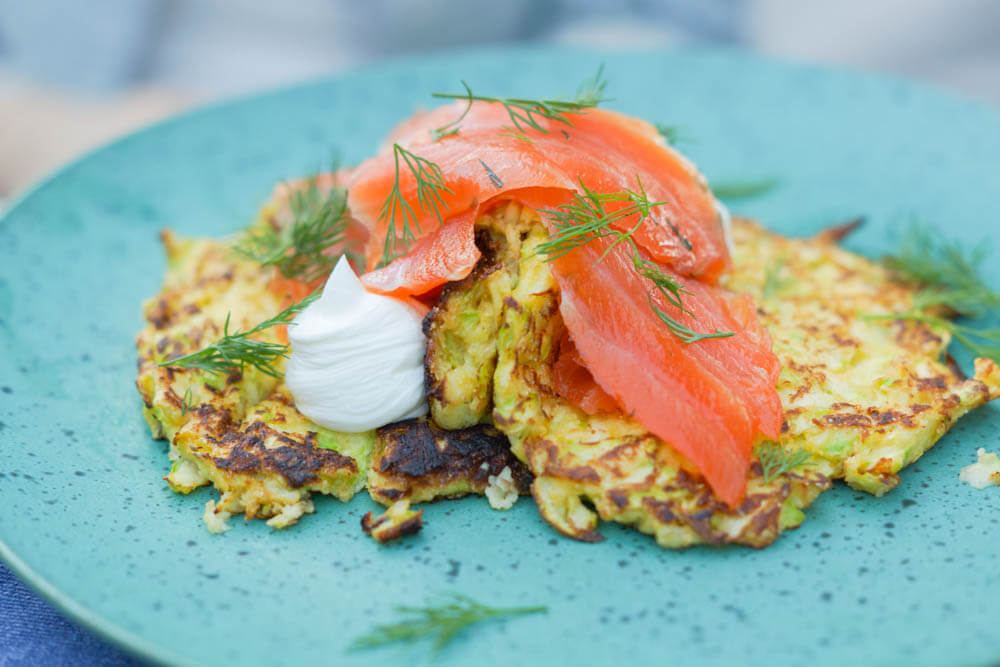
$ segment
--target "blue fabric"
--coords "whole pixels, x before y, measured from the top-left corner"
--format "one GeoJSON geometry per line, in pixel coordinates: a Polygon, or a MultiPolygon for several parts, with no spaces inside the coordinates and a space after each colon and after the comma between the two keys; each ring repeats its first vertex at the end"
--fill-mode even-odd
{"type": "Polygon", "coordinates": [[[0,562],[0,667],[37,667],[91,665],[102,667],[144,667],[147,663],[124,652],[68,619],[32,591],[0,562]]]}

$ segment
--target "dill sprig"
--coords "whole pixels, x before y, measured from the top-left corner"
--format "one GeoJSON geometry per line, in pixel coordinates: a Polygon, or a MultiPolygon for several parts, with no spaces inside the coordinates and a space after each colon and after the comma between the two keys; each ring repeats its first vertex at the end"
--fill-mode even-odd
{"type": "Polygon", "coordinates": [[[317,291],[283,310],[275,316],[264,321],[244,332],[229,333],[231,313],[227,314],[223,331],[223,337],[211,344],[195,352],[162,362],[158,366],[174,366],[189,369],[201,369],[213,375],[226,374],[240,370],[249,365],[272,377],[280,378],[280,374],[275,370],[274,365],[277,361],[288,356],[289,345],[273,342],[257,340],[251,337],[271,327],[290,324],[296,315],[319,297],[321,290],[317,291]]]}
{"type": "Polygon", "coordinates": [[[982,243],[967,251],[959,243],[945,240],[925,226],[914,224],[904,238],[898,255],[885,258],[884,262],[900,279],[922,285],[924,289],[917,293],[912,307],[901,313],[873,316],[868,318],[918,321],[949,331],[955,340],[966,347],[974,356],[991,358],[1000,364],[1000,329],[976,327],[958,323],[940,314],[942,312],[970,318],[985,318],[1000,309],[1000,293],[986,285],[979,272],[979,267],[987,255],[987,247],[982,243]]]}
{"type": "Polygon", "coordinates": [[[771,441],[766,441],[757,447],[757,456],[762,468],[762,483],[768,484],[779,476],[786,473],[795,468],[805,464],[811,457],[810,452],[802,449],[793,451],[788,451],[779,444],[771,441]]]}
{"type": "Polygon", "coordinates": [[[401,194],[400,181],[401,159],[416,181],[418,205],[424,213],[433,212],[439,223],[443,223],[441,208],[449,209],[441,193],[452,194],[452,190],[444,184],[442,171],[437,164],[406,149],[398,144],[394,144],[394,182],[388,198],[384,201],[378,216],[379,221],[388,220],[382,263],[387,264],[397,256],[397,245],[406,247],[415,240],[415,233],[420,231],[419,221],[414,209],[401,194]],[[401,224],[401,238],[397,238],[397,218],[401,224]]]}
{"type": "MultiPolygon", "coordinates": [[[[602,261],[612,249],[622,243],[627,243],[631,247],[633,268],[641,276],[649,280],[653,285],[647,296],[650,306],[661,321],[683,342],[692,343],[707,339],[733,336],[733,332],[698,333],[669,315],[653,302],[653,293],[657,292],[683,313],[691,314],[683,305],[682,294],[689,294],[682,285],[666,273],[654,262],[643,258],[632,236],[649,216],[652,208],[667,203],[663,201],[650,202],[640,180],[637,190],[627,189],[621,192],[599,193],[589,189],[580,179],[582,194],[576,193],[571,201],[558,209],[539,211],[550,219],[555,230],[548,240],[538,245],[538,252],[546,256],[546,261],[553,261],[594,240],[604,238],[614,239],[597,260],[602,261]],[[638,216],[637,224],[623,231],[613,227],[613,223],[634,215],[638,216]],[[607,211],[606,204],[615,202],[629,204],[615,211],[607,211]]],[[[677,228],[671,224],[671,229],[684,240],[677,228]]]]}
{"type": "Polygon", "coordinates": [[[965,346],[974,357],[983,357],[992,359],[995,363],[1000,363],[1000,328],[991,328],[981,329],[960,324],[949,319],[921,312],[919,306],[901,313],[869,316],[868,319],[877,320],[881,319],[904,320],[920,322],[947,330],[951,333],[954,340],[965,346]]]}
{"type": "Polygon", "coordinates": [[[905,280],[920,283],[928,288],[918,295],[917,307],[923,309],[938,305],[946,306],[957,314],[969,317],[982,317],[1000,306],[1000,293],[987,286],[979,273],[979,268],[988,253],[988,249],[982,241],[970,250],[965,250],[959,243],[942,239],[925,226],[914,224],[904,238],[898,255],[885,258],[884,262],[892,271],[905,280]]]}
{"type": "MultiPolygon", "coordinates": [[[[646,295],[650,306],[659,319],[670,329],[673,334],[685,343],[689,344],[709,339],[732,337],[736,333],[731,331],[722,331],[716,330],[711,333],[698,332],[679,322],[657,306],[653,301],[652,296],[652,291],[646,295]]],[[[665,295],[667,294],[658,284],[655,288],[665,295]]]]}
{"type": "Polygon", "coordinates": [[[748,199],[764,195],[776,188],[779,184],[778,178],[770,177],[754,181],[712,183],[710,187],[716,198],[729,200],[748,199]]]}
{"type": "Polygon", "coordinates": [[[497,133],[502,136],[507,136],[516,140],[530,144],[534,144],[536,142],[522,131],[518,130],[512,126],[505,126],[497,133]]]}
{"type": "Polygon", "coordinates": [[[293,222],[277,231],[269,225],[248,235],[235,249],[240,254],[266,266],[275,266],[284,277],[308,283],[326,276],[331,272],[339,257],[325,252],[331,247],[343,241],[350,219],[347,207],[347,189],[333,186],[324,194],[318,186],[316,176],[308,179],[306,188],[293,190],[288,201],[293,222]]]}
{"type": "Polygon", "coordinates": [[[464,595],[452,593],[450,602],[436,606],[415,607],[411,606],[397,606],[395,611],[406,615],[402,620],[389,624],[377,626],[368,633],[357,638],[351,645],[351,649],[365,649],[374,648],[397,642],[414,642],[426,639],[433,639],[433,650],[439,651],[467,627],[492,619],[547,612],[547,606],[496,608],[484,605],[464,595]]]}
{"type": "Polygon", "coordinates": [[[582,194],[576,193],[571,201],[555,210],[544,210],[540,211],[551,220],[556,231],[549,239],[538,246],[538,251],[546,255],[548,262],[557,259],[577,248],[599,238],[617,237],[615,243],[606,250],[602,258],[616,245],[629,239],[649,215],[651,209],[667,202],[663,201],[650,202],[640,181],[638,191],[627,189],[621,192],[599,193],[592,190],[580,179],[582,194]],[[640,220],[630,229],[624,232],[612,228],[612,223],[637,214],[640,220]],[[614,202],[623,202],[629,205],[612,212],[605,211],[605,204],[614,202]]]}
{"type": "Polygon", "coordinates": [[[182,416],[186,416],[190,411],[196,407],[195,400],[190,386],[185,390],[180,407],[182,416]]]}
{"type": "Polygon", "coordinates": [[[476,95],[465,81],[461,82],[466,92],[462,94],[434,92],[431,96],[441,99],[466,100],[468,104],[460,117],[448,124],[432,130],[432,136],[435,140],[458,133],[462,121],[468,113],[475,101],[502,104],[506,110],[516,131],[523,137],[526,128],[531,128],[543,133],[549,132],[541,123],[542,118],[572,126],[570,114],[578,114],[609,100],[603,96],[607,82],[604,76],[604,68],[603,63],[594,75],[586,80],[579,86],[575,95],[571,100],[556,99],[547,99],[501,98],[476,95]]]}
{"type": "Polygon", "coordinates": [[[654,123],[654,126],[662,138],[670,145],[676,147],[678,144],[690,142],[685,134],[679,127],[660,123],[654,123]]]}

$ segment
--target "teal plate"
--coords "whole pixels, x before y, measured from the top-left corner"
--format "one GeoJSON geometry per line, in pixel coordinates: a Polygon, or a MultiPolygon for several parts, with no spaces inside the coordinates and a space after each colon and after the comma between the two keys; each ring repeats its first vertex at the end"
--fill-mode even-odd
{"type": "MultiPolygon", "coordinates": [[[[427,645],[347,652],[351,638],[395,617],[391,607],[454,591],[497,605],[547,604],[549,613],[488,624],[466,633],[434,658],[440,665],[559,664],[988,664],[1000,660],[1000,489],[977,491],[958,482],[958,468],[974,461],[976,448],[1000,446],[1000,409],[988,406],[970,415],[904,475],[898,489],[880,499],[839,487],[817,499],[802,527],[763,551],[736,547],[663,551],[647,537],[609,523],[603,544],[582,544],[558,536],[542,521],[528,498],[501,514],[476,497],[427,506],[423,533],[385,548],[361,534],[358,517],[376,505],[363,496],[346,505],[327,498],[291,530],[275,532],[256,520],[217,537],[206,532],[200,516],[211,489],[180,497],[167,489],[165,443],[150,440],[134,385],[134,336],[141,326],[140,302],[160,287],[164,264],[156,233],[168,224],[183,234],[223,235],[247,224],[276,181],[325,167],[335,146],[349,165],[369,155],[389,128],[420,106],[433,106],[430,90],[459,90],[463,77],[479,90],[537,95],[567,92],[605,62],[612,107],[679,127],[687,142],[682,147],[714,181],[778,176],[780,188],[737,209],[782,232],[802,235],[862,213],[870,223],[849,240],[852,248],[876,257],[892,248],[890,231],[915,213],[965,243],[988,237],[1000,251],[996,206],[1000,198],[1000,113],[915,85],[867,75],[777,63],[735,52],[596,53],[546,49],[462,52],[385,64],[325,81],[195,111],[125,138],[66,168],[17,203],[0,224],[0,556],[24,579],[79,621],[146,657],[174,664],[403,664],[429,657],[427,645]]],[[[1000,263],[984,267],[991,284],[1000,284],[1000,263]]]]}

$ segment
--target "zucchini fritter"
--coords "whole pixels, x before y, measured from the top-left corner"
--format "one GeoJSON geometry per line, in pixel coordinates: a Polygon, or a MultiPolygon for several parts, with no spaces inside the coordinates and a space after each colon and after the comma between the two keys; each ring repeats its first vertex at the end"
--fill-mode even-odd
{"type": "MultiPolygon", "coordinates": [[[[236,256],[229,245],[209,240],[178,239],[169,229],[161,234],[167,258],[167,272],[162,291],[143,305],[147,324],[137,337],[138,359],[137,385],[144,404],[143,414],[154,438],[170,439],[189,417],[190,408],[220,398],[235,403],[239,416],[273,390],[279,381],[253,368],[227,376],[213,376],[200,370],[158,366],[160,362],[192,352],[221,337],[226,318],[230,316],[230,331],[245,330],[281,310],[279,300],[266,288],[270,274],[255,263],[236,256]]],[[[261,340],[276,341],[273,331],[262,332],[261,340]]]]}
{"type": "MultiPolygon", "coordinates": [[[[205,240],[180,240],[167,230],[162,235],[169,263],[163,290],[145,305],[147,327],[138,335],[139,367],[137,385],[145,406],[143,412],[154,438],[169,439],[172,468],[166,479],[174,490],[185,493],[210,482],[223,494],[217,506],[213,502],[204,519],[211,529],[224,530],[224,519],[234,512],[271,519],[268,524],[280,528],[294,523],[303,513],[312,512],[311,492],[326,493],[347,501],[364,486],[375,433],[343,434],[316,425],[296,411],[290,397],[277,379],[250,367],[224,375],[213,375],[205,371],[158,365],[162,361],[189,353],[221,337],[228,316],[230,331],[245,330],[281,311],[282,303],[267,287],[272,271],[235,254],[230,244],[205,240]]],[[[274,329],[259,333],[260,340],[278,342],[274,329]]],[[[258,224],[268,224],[271,215],[266,207],[258,224]]]]}
{"type": "Polygon", "coordinates": [[[505,468],[510,468],[517,491],[528,494],[532,475],[521,462],[511,454],[507,438],[491,426],[479,425],[459,430],[444,430],[425,419],[414,419],[386,426],[377,430],[376,445],[368,478],[369,493],[374,500],[387,505],[403,499],[415,503],[462,496],[470,493],[485,494],[491,476],[499,476],[505,468]]]}
{"type": "Polygon", "coordinates": [[[514,206],[496,208],[491,215],[494,224],[480,225],[476,234],[476,243],[484,256],[473,272],[464,280],[446,285],[438,303],[425,318],[424,327],[428,348],[426,358],[426,386],[431,416],[435,423],[445,429],[459,429],[491,421],[494,373],[497,353],[496,336],[501,320],[504,299],[512,289],[511,279],[517,276],[516,257],[502,252],[502,248],[520,241],[516,237],[524,225],[519,217],[530,215],[530,211],[514,206]]]}
{"type": "MultiPolygon", "coordinates": [[[[830,235],[810,240],[787,240],[746,221],[737,221],[735,267],[726,285],[756,297],[784,368],[778,388],[787,413],[780,444],[786,451],[809,450],[807,462],[767,481],[759,461],[752,464],[746,501],[734,512],[718,501],[698,474],[670,446],[651,435],[638,423],[622,414],[587,415],[554,393],[550,375],[563,331],[557,285],[535,249],[547,236],[536,214],[510,202],[485,215],[476,225],[506,240],[496,249],[502,256],[483,260],[504,267],[489,273],[493,281],[498,270],[509,272],[510,293],[502,296],[504,306],[496,338],[498,353],[493,381],[493,420],[510,439],[513,451],[536,476],[532,489],[542,515],[558,530],[579,539],[596,540],[598,518],[632,524],[668,548],[703,543],[738,543],[761,547],[804,519],[803,511],[834,478],[844,478],[851,486],[881,495],[898,483],[897,472],[927,450],[962,414],[1000,393],[1000,373],[991,361],[977,360],[976,378],[964,380],[940,358],[949,340],[923,323],[874,320],[864,316],[900,312],[912,305],[915,287],[898,283],[880,266],[838,248],[830,235]]],[[[453,317],[431,331],[430,355],[435,354],[435,330],[469,341],[482,334],[453,317]]],[[[429,381],[447,385],[455,364],[428,363],[429,381]]],[[[476,311],[485,291],[466,287],[462,311],[476,311]]]]}
{"type": "MultiPolygon", "coordinates": [[[[990,360],[976,360],[975,377],[967,380],[945,358],[950,335],[923,323],[870,318],[910,309],[917,287],[896,281],[883,267],[838,248],[833,233],[799,241],[782,237],[741,219],[734,222],[734,265],[723,284],[754,296],[782,366],[778,389],[786,414],[779,446],[789,452],[808,451],[805,463],[773,476],[754,460],[744,503],[734,511],[720,502],[690,463],[628,416],[617,413],[586,414],[555,393],[550,376],[565,329],[559,313],[559,290],[547,265],[535,249],[548,236],[535,211],[507,201],[490,210],[477,223],[477,241],[484,258],[467,279],[447,286],[423,325],[428,339],[426,377],[431,415],[360,434],[344,434],[318,426],[299,413],[280,380],[251,367],[224,375],[157,364],[198,349],[222,336],[227,316],[231,331],[245,330],[281,311],[282,301],[267,288],[272,270],[234,254],[230,243],[180,239],[164,231],[168,270],[163,290],[145,305],[146,326],[138,338],[138,387],[153,437],[169,439],[173,467],[165,479],[181,494],[211,482],[222,496],[207,506],[205,520],[211,531],[222,531],[230,514],[267,518],[273,527],[285,528],[313,509],[310,494],[318,491],[346,501],[367,484],[372,498],[395,509],[366,521],[371,534],[387,540],[417,529],[420,515],[407,504],[490,491],[503,506],[530,490],[543,517],[560,532],[581,540],[599,540],[599,519],[633,525],[665,547],[733,543],[762,547],[804,519],[803,511],[835,478],[879,496],[899,483],[898,471],[918,458],[964,413],[1000,394],[1000,368],[990,360]]],[[[284,191],[263,209],[256,225],[280,225],[284,191]]],[[[277,342],[277,330],[262,331],[259,339],[277,342]]]]}
{"type": "Polygon", "coordinates": [[[333,431],[314,424],[295,410],[291,397],[282,385],[267,399],[257,404],[240,423],[231,407],[222,401],[206,403],[194,409],[194,416],[176,434],[172,442],[171,455],[175,462],[166,480],[176,492],[186,493],[203,484],[212,483],[221,494],[221,500],[213,507],[216,513],[244,513],[247,519],[255,517],[269,518],[268,525],[281,529],[296,522],[302,515],[313,511],[310,493],[317,492],[334,496],[345,502],[364,487],[374,439],[374,432],[350,434],[333,431]]]}
{"type": "Polygon", "coordinates": [[[964,413],[1000,395],[1000,368],[987,358],[975,361],[975,378],[964,379],[953,364],[943,363],[951,334],[919,322],[870,318],[902,312],[913,306],[916,287],[896,281],[885,267],[837,247],[834,234],[823,234],[813,239],[790,239],[767,231],[751,221],[737,220],[734,229],[733,271],[724,279],[728,288],[750,294],[757,301],[760,318],[769,331],[782,368],[778,389],[785,411],[786,430],[781,443],[811,452],[813,464],[826,475],[844,479],[851,487],[881,496],[899,483],[898,471],[922,456],[964,413]]]}
{"type": "Polygon", "coordinates": [[[598,517],[636,526],[639,530],[652,534],[663,547],[681,547],[699,543],[740,543],[761,547],[773,541],[781,530],[800,524],[803,508],[830,484],[827,476],[805,467],[763,484],[759,464],[754,465],[745,502],[734,512],[714,497],[706,483],[668,444],[648,433],[642,425],[623,414],[588,415],[555,394],[550,376],[564,328],[559,312],[558,286],[536,248],[548,235],[538,222],[529,227],[517,252],[520,258],[517,286],[507,299],[498,340],[499,352],[495,382],[494,423],[510,437],[513,452],[525,461],[536,476],[532,491],[543,517],[560,532],[589,542],[603,539],[596,531],[598,517]]]}

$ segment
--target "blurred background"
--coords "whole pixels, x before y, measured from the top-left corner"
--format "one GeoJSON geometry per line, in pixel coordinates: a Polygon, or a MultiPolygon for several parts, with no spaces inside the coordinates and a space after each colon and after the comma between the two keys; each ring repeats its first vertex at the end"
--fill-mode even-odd
{"type": "Polygon", "coordinates": [[[321,76],[382,59],[458,47],[520,43],[631,48],[726,46],[802,61],[846,66],[920,79],[1000,108],[1000,3],[995,0],[843,0],[825,3],[784,0],[447,0],[123,0],[4,0],[0,5],[0,204],[76,155],[107,140],[192,105],[321,76]]]}

